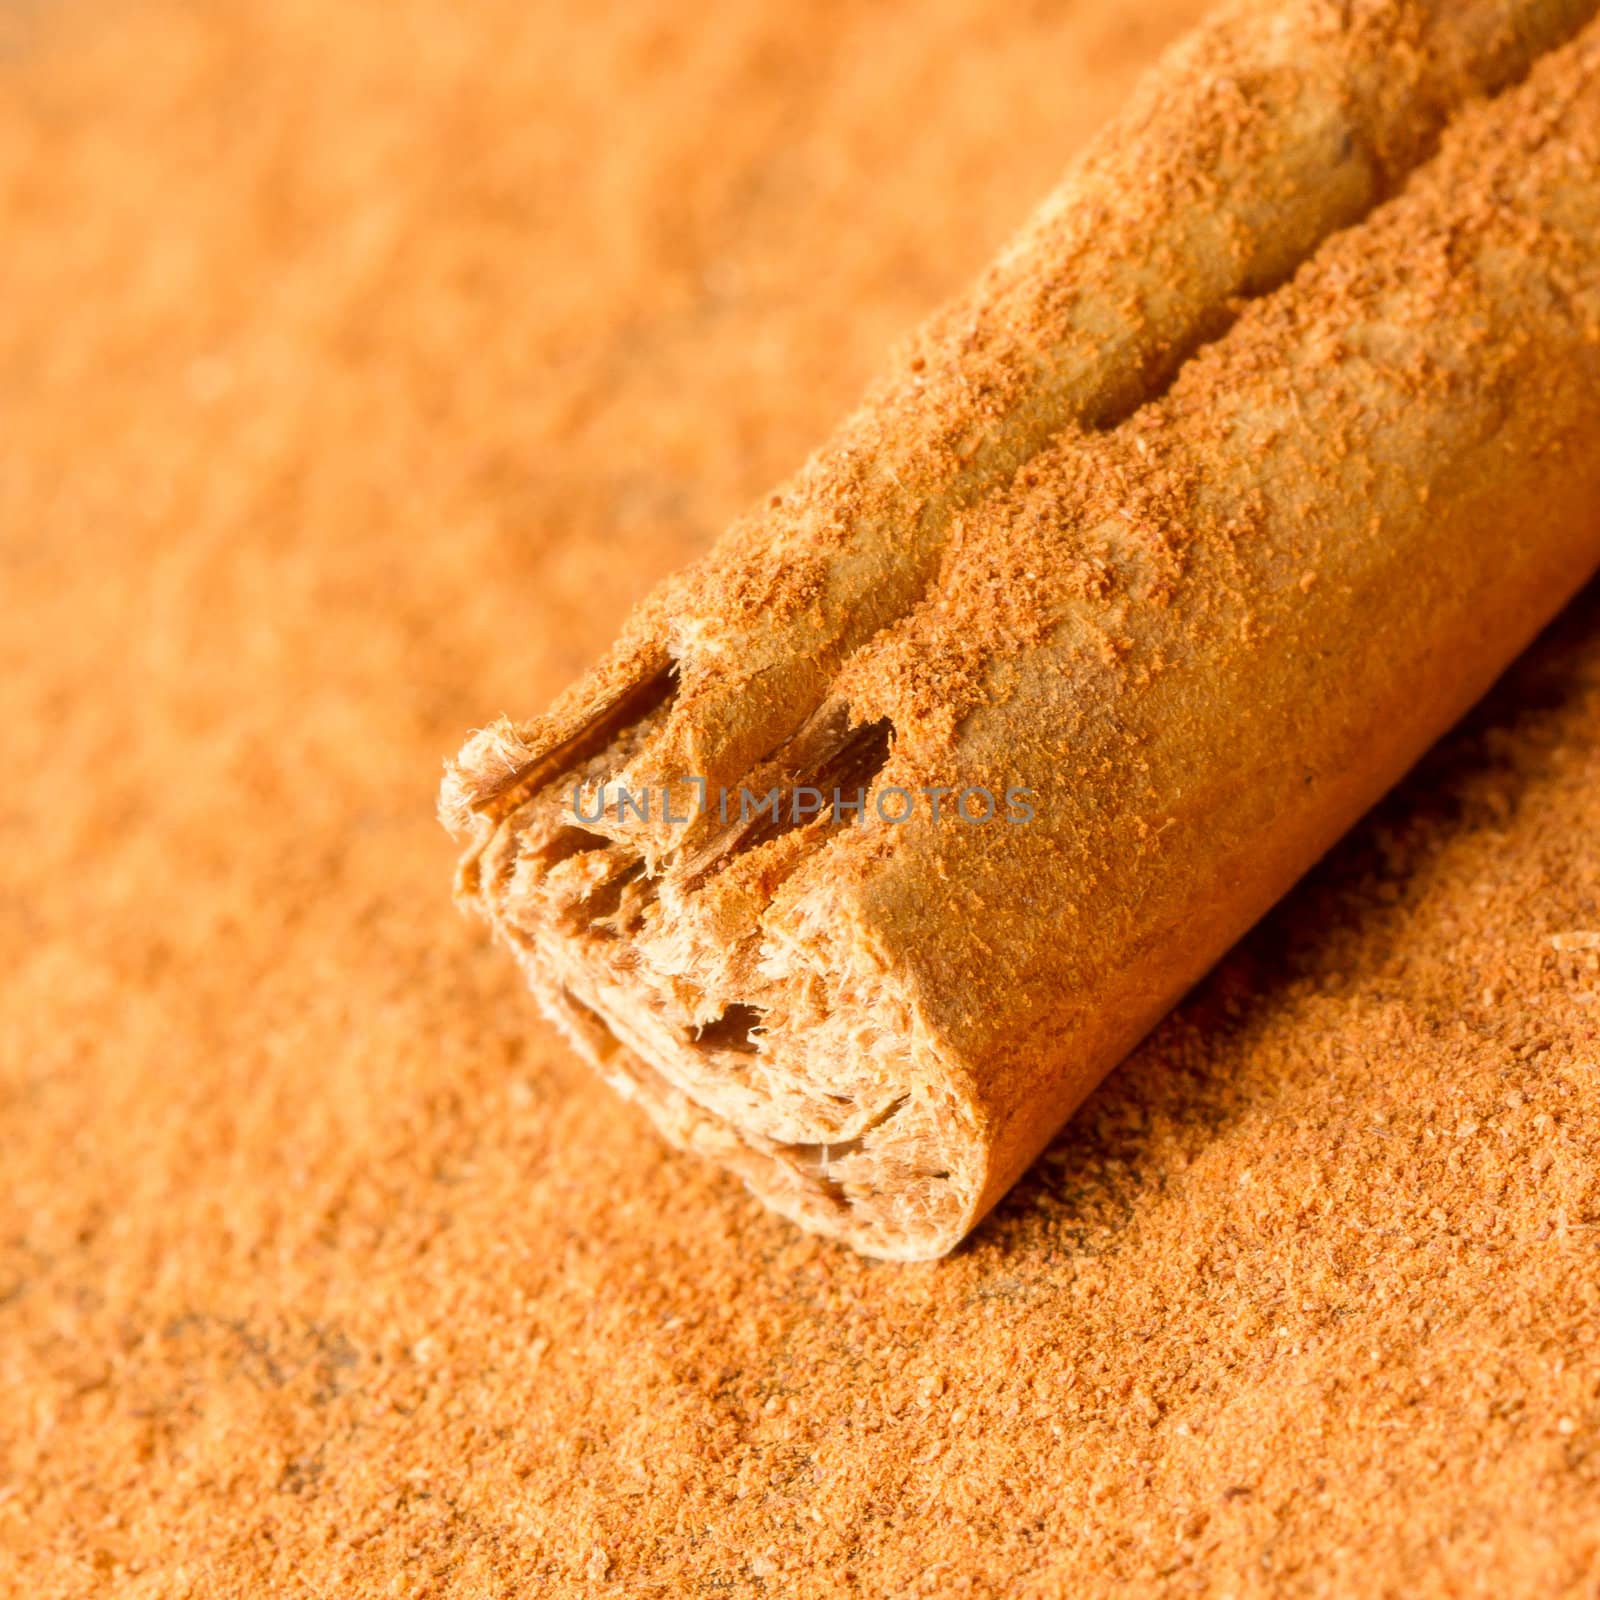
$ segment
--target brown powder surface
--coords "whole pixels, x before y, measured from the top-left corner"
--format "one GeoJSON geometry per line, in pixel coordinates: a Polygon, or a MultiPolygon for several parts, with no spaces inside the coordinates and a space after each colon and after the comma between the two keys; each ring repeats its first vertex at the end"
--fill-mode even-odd
{"type": "Polygon", "coordinates": [[[3,1178],[0,1194],[0,1577],[28,1595],[1021,1594],[1595,1595],[1600,1568],[1600,591],[1587,592],[1496,692],[1113,1077],[966,1248],[932,1266],[881,1266],[796,1233],[707,1165],[669,1151],[540,1024],[509,963],[448,906],[451,845],[431,818],[439,755],[487,711],[543,703],[607,644],[624,607],[790,469],[856,395],[889,343],[971,275],[1192,8],[932,0],[905,7],[392,5],[74,3],[0,11],[0,653],[3,1178]]]}

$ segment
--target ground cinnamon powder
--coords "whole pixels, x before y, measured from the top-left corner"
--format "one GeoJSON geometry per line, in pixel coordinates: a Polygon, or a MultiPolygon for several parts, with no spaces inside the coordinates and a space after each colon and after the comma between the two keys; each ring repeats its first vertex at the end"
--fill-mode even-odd
{"type": "Polygon", "coordinates": [[[517,975],[444,900],[451,847],[431,819],[436,757],[488,706],[540,704],[592,658],[645,582],[678,566],[811,446],[903,329],[972,274],[1189,9],[927,3],[893,13],[848,6],[588,9],[143,4],[11,10],[0,32],[0,493],[4,1176],[0,1197],[0,1543],[9,1587],[33,1594],[519,1594],[1592,1593],[1600,1576],[1600,745],[1600,595],[1591,588],[1493,694],[1104,1087],[967,1246],[934,1266],[879,1266],[798,1234],[701,1162],[669,1152],[533,1020],[517,975]]]}

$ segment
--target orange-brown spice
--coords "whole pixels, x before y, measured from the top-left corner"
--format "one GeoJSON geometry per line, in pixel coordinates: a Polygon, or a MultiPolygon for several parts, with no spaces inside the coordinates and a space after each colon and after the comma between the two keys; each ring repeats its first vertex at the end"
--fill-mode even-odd
{"type": "Polygon", "coordinates": [[[886,1269],[794,1232],[705,1165],[667,1151],[529,1017],[521,985],[439,893],[450,850],[430,818],[435,757],[485,706],[536,703],[584,667],[646,579],[677,567],[819,436],[900,330],[966,278],[1194,7],[967,4],[581,8],[107,4],[0,20],[0,303],[28,312],[0,319],[0,692],[5,1180],[0,1196],[0,1575],[28,1595],[493,1594],[1590,1594],[1600,1558],[1600,1300],[1593,1268],[1600,1190],[1600,856],[1600,594],[1590,589],[1493,694],[1098,1094],[969,1248],[937,1266],[886,1269]]]}

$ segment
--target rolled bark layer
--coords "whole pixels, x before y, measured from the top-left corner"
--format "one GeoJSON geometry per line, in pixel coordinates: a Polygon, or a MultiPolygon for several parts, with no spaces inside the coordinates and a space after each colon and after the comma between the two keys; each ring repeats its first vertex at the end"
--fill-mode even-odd
{"type": "Polygon", "coordinates": [[[446,779],[443,813],[469,839],[457,886],[517,952],[539,997],[604,1073],[680,1143],[716,1156],[788,1216],[879,1256],[922,1259],[949,1250],[995,1202],[1087,1093],[1178,997],[1466,707],[1600,562],[1600,28],[1557,48],[1581,7],[1380,5],[1335,24],[1322,8],[1236,8],[1167,61],[1117,135],[1091,155],[959,312],[945,315],[770,512],[739,527],[707,563],[647,601],[607,663],[538,724],[477,735],[446,779]],[[1519,78],[1542,51],[1528,84],[1462,110],[1474,93],[1519,78]],[[1372,207],[1420,159],[1403,193],[1372,207]],[[1249,110],[1219,119],[1217,94],[1249,110]]]}

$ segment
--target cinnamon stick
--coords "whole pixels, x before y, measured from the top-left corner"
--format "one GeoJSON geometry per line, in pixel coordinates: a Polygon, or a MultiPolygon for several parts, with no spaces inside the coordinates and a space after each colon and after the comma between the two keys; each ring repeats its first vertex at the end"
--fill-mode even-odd
{"type": "MultiPolygon", "coordinates": [[[[1121,345],[1098,393],[1145,396],[1120,417],[1082,406],[1040,437],[1004,409],[999,429],[1023,459],[980,494],[942,479],[944,533],[920,554],[916,595],[810,651],[790,631],[799,612],[779,608],[772,637],[786,642],[748,681],[754,743],[713,710],[699,726],[661,663],[739,610],[756,572],[806,573],[838,556],[837,532],[810,522],[765,546],[744,530],[705,569],[647,602],[617,655],[533,733],[479,736],[446,781],[445,815],[469,837],[458,887],[519,954],[541,999],[606,1074],[679,1142],[718,1157],[787,1215],[877,1255],[915,1259],[945,1252],[994,1204],[1080,1100],[1173,1002],[1445,728],[1600,562],[1600,57],[1600,27],[1539,60],[1527,85],[1465,109],[1401,194],[1313,250],[1287,284],[1253,299],[1216,340],[1181,357],[1166,393],[1121,345]]],[[[890,404],[875,462],[917,459],[938,419],[914,427],[890,404]]]]}

